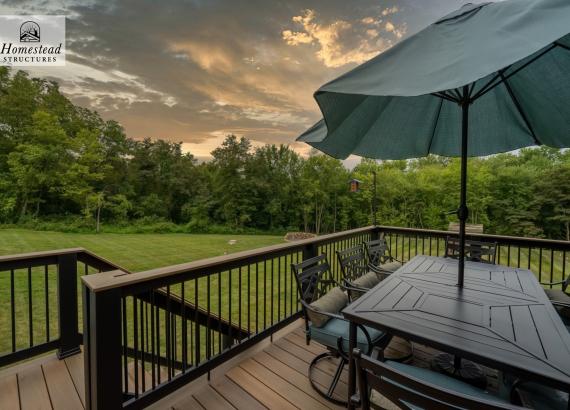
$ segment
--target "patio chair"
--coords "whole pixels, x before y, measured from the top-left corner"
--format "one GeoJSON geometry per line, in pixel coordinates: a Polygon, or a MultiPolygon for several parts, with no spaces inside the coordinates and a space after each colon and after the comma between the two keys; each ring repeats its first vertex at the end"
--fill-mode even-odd
{"type": "Polygon", "coordinates": [[[350,292],[351,299],[356,299],[380,282],[384,277],[380,274],[369,269],[363,245],[359,245],[342,250],[336,252],[342,275],[342,280],[344,285],[352,289],[350,292]]]}
{"type": "Polygon", "coordinates": [[[353,354],[355,362],[359,393],[351,398],[354,405],[361,405],[364,410],[372,408],[381,409],[391,409],[395,407],[405,409],[486,409],[490,410],[507,409],[522,409],[497,396],[448,376],[427,369],[390,361],[381,361],[361,353],[360,349],[354,349],[353,354]]]}
{"type": "Polygon", "coordinates": [[[368,257],[368,263],[369,269],[377,273],[388,275],[394,272],[404,264],[392,256],[388,245],[385,238],[379,238],[381,239],[371,240],[364,243],[368,257]]]}
{"type": "Polygon", "coordinates": [[[568,292],[568,288],[570,284],[570,274],[566,279],[562,281],[552,282],[541,282],[541,285],[546,286],[550,286],[561,285],[561,289],[554,289],[550,288],[544,289],[545,292],[562,318],[566,323],[570,323],[570,296],[568,292]]]}
{"type": "MultiPolygon", "coordinates": [[[[292,264],[292,270],[296,277],[305,324],[305,331],[307,344],[314,340],[327,348],[327,352],[317,355],[311,362],[309,366],[309,379],[312,386],[320,395],[337,404],[346,405],[347,401],[333,396],[344,367],[348,362],[349,330],[349,322],[338,313],[350,302],[347,294],[343,291],[344,287],[334,280],[330,271],[330,267],[325,254],[309,259],[298,264],[292,264]],[[329,386],[325,392],[314,382],[314,368],[320,361],[332,358],[339,358],[339,363],[329,386]]],[[[390,336],[378,330],[358,325],[357,332],[357,344],[360,349],[371,354],[374,347],[384,347],[390,342],[390,336]]]]}
{"type": "MultiPolygon", "coordinates": [[[[496,242],[487,242],[471,240],[465,240],[465,255],[468,261],[472,261],[493,264],[495,264],[497,244],[496,242]]],[[[460,258],[459,257],[460,243],[459,238],[448,236],[446,240],[445,257],[456,259],[460,258]]]]}

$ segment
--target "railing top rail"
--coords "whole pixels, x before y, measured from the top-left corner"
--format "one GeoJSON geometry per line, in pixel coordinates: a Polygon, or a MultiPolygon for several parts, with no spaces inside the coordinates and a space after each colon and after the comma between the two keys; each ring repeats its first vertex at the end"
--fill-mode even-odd
{"type": "Polygon", "coordinates": [[[304,246],[311,245],[320,245],[325,244],[340,238],[370,231],[375,228],[373,226],[366,227],[320,236],[319,237],[243,251],[221,256],[208,258],[186,263],[175,265],[129,274],[121,270],[106,272],[82,277],[83,283],[94,292],[124,287],[152,280],[158,280],[179,274],[195,272],[212,268],[227,266],[237,262],[250,260],[265,255],[276,254],[297,249],[301,250],[304,246]]]}
{"type": "Polygon", "coordinates": [[[8,262],[20,260],[26,260],[43,258],[62,255],[86,252],[85,248],[66,248],[68,249],[63,249],[43,251],[33,252],[18,254],[0,256],[0,263],[4,262],[8,262]]]}
{"type": "MultiPolygon", "coordinates": [[[[475,237],[479,237],[493,239],[497,242],[526,243],[530,245],[537,246],[544,245],[544,247],[554,246],[559,247],[568,247],[570,250],[570,241],[548,239],[527,237],[517,237],[511,236],[480,233],[466,233],[466,236],[475,237]]],[[[379,225],[377,228],[385,231],[391,231],[415,233],[422,233],[439,236],[458,235],[458,232],[454,231],[437,230],[429,229],[411,228],[388,226],[379,225]]]]}

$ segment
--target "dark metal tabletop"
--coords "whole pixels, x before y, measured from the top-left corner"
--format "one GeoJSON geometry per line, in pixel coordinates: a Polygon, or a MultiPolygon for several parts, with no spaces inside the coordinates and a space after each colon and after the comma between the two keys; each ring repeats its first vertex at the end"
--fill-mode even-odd
{"type": "Polygon", "coordinates": [[[570,335],[533,273],[528,270],[474,262],[465,262],[465,285],[463,289],[457,287],[457,260],[427,256],[417,256],[345,309],[343,315],[351,321],[384,330],[391,334],[434,347],[500,370],[508,371],[528,380],[536,380],[564,390],[570,391],[570,335]]]}

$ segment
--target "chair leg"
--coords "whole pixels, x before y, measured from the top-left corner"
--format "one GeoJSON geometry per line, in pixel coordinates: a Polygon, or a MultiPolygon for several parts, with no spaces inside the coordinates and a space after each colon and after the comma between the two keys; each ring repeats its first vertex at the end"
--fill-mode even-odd
{"type": "Polygon", "coordinates": [[[312,386],[318,394],[335,404],[347,407],[348,403],[346,400],[341,400],[334,397],[334,392],[342,374],[342,371],[347,363],[347,360],[343,357],[330,351],[318,355],[312,360],[309,366],[309,380],[312,386]],[[322,360],[330,358],[334,358],[339,357],[339,363],[333,377],[332,378],[331,383],[326,391],[323,389],[313,381],[313,368],[322,360]]]}
{"type": "Polygon", "coordinates": [[[332,397],[332,396],[340,378],[343,369],[345,364],[345,361],[342,357],[338,365],[334,375],[333,380],[331,384],[327,393],[327,396],[332,397]]]}

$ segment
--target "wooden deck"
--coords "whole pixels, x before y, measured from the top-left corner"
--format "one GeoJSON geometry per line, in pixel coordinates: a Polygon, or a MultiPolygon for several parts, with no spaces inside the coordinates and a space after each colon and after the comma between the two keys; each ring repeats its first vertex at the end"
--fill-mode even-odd
{"type": "MultiPolygon", "coordinates": [[[[209,382],[203,377],[153,405],[152,409],[240,409],[247,410],[266,409],[338,409],[342,408],[325,400],[314,391],[307,377],[309,363],[315,355],[324,351],[323,347],[315,343],[307,346],[301,328],[297,326],[271,343],[267,341],[252,353],[246,352],[231,362],[229,368],[213,374],[209,382]]],[[[0,371],[0,409],[56,409],[82,409],[84,404],[83,357],[79,354],[61,361],[52,355],[0,371]]],[[[413,364],[424,367],[428,366],[431,356],[436,352],[432,349],[415,344],[413,364]]],[[[335,369],[335,362],[323,362],[315,373],[316,379],[323,387],[327,385],[335,369]]],[[[346,397],[347,387],[345,371],[337,388],[337,393],[346,397]]],[[[401,351],[401,347],[396,340],[389,348],[401,351]]],[[[490,377],[490,384],[496,386],[496,377],[490,377]]]]}

